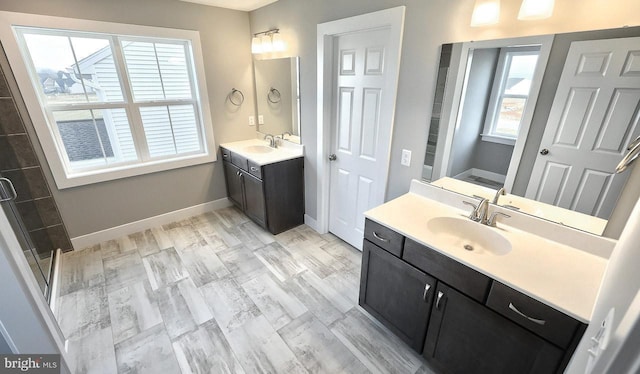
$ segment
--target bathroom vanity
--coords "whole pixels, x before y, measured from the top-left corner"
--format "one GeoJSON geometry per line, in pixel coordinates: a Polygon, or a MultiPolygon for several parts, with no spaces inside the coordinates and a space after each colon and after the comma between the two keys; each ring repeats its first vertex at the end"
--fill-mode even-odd
{"type": "Polygon", "coordinates": [[[228,196],[232,203],[240,209],[253,221],[273,234],[277,234],[304,223],[304,166],[302,146],[293,145],[276,148],[270,147],[268,142],[256,139],[223,144],[220,146],[228,196]]]}
{"type": "Polygon", "coordinates": [[[447,373],[561,373],[567,365],[588,324],[609,254],[616,242],[515,212],[509,212],[498,206],[490,205],[489,210],[508,213],[512,218],[498,218],[497,227],[490,227],[468,219],[470,209],[461,202],[475,202],[471,198],[414,180],[409,193],[365,213],[366,217],[359,304],[436,367],[447,373]]]}

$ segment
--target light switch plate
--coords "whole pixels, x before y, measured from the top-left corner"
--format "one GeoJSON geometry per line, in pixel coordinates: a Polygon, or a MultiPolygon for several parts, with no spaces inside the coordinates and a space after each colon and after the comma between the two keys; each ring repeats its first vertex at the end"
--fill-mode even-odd
{"type": "Polygon", "coordinates": [[[255,116],[249,116],[249,126],[255,126],[255,116]]]}
{"type": "Polygon", "coordinates": [[[410,166],[411,158],[411,151],[409,150],[403,149],[402,152],[401,161],[401,165],[408,166],[410,166]]]}
{"type": "Polygon", "coordinates": [[[260,125],[264,125],[264,119],[263,115],[259,115],[258,118],[258,124],[260,125]]]}

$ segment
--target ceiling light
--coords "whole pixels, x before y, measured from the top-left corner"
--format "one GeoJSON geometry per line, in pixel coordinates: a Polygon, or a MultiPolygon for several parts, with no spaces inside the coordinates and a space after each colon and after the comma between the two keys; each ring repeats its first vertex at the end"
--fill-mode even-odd
{"type": "Polygon", "coordinates": [[[518,16],[518,20],[532,20],[548,18],[552,16],[554,5],[554,0],[523,0],[518,16]]]}
{"type": "Polygon", "coordinates": [[[471,22],[471,26],[473,27],[490,25],[498,23],[500,14],[500,0],[476,0],[472,16],[471,22]]]}

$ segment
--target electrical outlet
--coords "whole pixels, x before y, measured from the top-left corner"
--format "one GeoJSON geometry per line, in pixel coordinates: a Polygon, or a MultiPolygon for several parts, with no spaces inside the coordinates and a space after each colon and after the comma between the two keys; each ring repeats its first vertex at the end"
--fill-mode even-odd
{"type": "Polygon", "coordinates": [[[263,115],[258,115],[258,124],[260,125],[264,125],[264,119],[263,115]]]}
{"type": "Polygon", "coordinates": [[[255,116],[249,116],[249,126],[255,126],[255,116]]]}
{"type": "Polygon", "coordinates": [[[402,152],[401,161],[401,165],[408,166],[410,166],[411,158],[411,151],[409,150],[403,149],[402,152]]]}

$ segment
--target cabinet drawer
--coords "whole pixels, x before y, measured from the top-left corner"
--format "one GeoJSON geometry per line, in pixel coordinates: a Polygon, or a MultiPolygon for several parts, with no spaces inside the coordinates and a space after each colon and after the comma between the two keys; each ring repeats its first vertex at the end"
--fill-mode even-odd
{"type": "Polygon", "coordinates": [[[490,286],[491,279],[484,275],[434,250],[407,238],[405,242],[402,258],[407,262],[465,294],[479,302],[483,303],[490,286]]]}
{"type": "Polygon", "coordinates": [[[233,164],[245,171],[248,171],[248,160],[244,157],[235,153],[231,152],[231,160],[232,164],[233,164]]]}
{"type": "Polygon", "coordinates": [[[262,167],[258,164],[250,160],[248,160],[248,169],[249,173],[260,179],[262,179],[262,167]]]}
{"type": "Polygon", "coordinates": [[[404,236],[382,225],[368,219],[366,219],[364,237],[373,243],[393,254],[398,257],[401,257],[404,240],[404,236]]]}
{"type": "Polygon", "coordinates": [[[487,302],[487,306],[518,324],[546,339],[562,348],[566,348],[570,343],[580,322],[534,299],[508,287],[501,283],[494,281],[487,302]]]}

